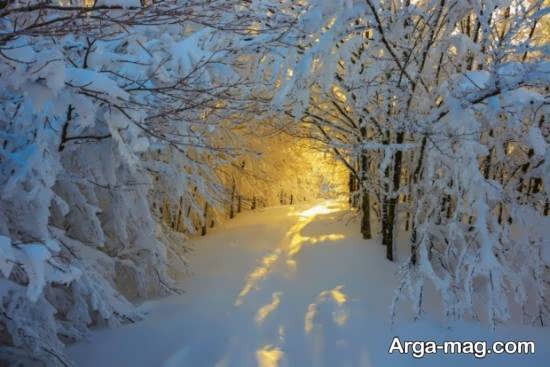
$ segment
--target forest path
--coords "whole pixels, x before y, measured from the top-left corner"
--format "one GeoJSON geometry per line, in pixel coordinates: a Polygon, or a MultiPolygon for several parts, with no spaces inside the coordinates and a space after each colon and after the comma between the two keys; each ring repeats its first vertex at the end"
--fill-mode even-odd
{"type": "MultiPolygon", "coordinates": [[[[450,328],[438,320],[428,319],[413,323],[406,320],[391,329],[389,309],[397,282],[395,273],[398,266],[385,261],[383,248],[377,240],[367,241],[361,239],[355,222],[350,222],[349,212],[343,203],[330,200],[308,205],[278,207],[244,213],[206,236],[191,241],[195,250],[190,258],[193,275],[184,280],[185,294],[147,303],[141,307],[150,315],[143,321],[115,329],[95,331],[90,341],[78,344],[68,350],[79,366],[186,367],[238,367],[377,366],[442,365],[441,355],[412,360],[410,355],[389,355],[387,351],[393,336],[398,335],[407,340],[480,339],[491,340],[497,338],[486,327],[468,323],[460,323],[450,328]]],[[[540,347],[549,340],[544,330],[520,327],[499,330],[498,339],[540,340],[540,347]]],[[[513,365],[527,360],[525,356],[493,356],[480,360],[485,365],[513,365]]],[[[445,366],[470,365],[473,360],[473,356],[445,356],[445,366]]],[[[550,361],[550,353],[540,348],[532,362],[550,361]]],[[[403,309],[400,314],[402,319],[410,319],[408,311],[403,309]]]]}

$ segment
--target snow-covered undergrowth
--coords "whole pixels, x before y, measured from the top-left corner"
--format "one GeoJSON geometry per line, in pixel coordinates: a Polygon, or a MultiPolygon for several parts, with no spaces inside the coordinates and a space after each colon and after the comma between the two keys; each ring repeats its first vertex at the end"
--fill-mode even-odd
{"type": "MultiPolygon", "coordinates": [[[[232,64],[236,57],[229,40],[233,34],[206,25],[245,27],[253,20],[242,15],[231,1],[207,5],[191,1],[163,1],[143,8],[139,2],[108,0],[90,8],[91,3],[78,0],[65,9],[65,2],[30,1],[1,3],[0,14],[0,364],[31,365],[66,365],[70,363],[64,354],[64,345],[86,337],[89,326],[118,324],[139,319],[132,300],[177,292],[169,273],[185,271],[182,237],[172,233],[172,228],[189,235],[206,223],[207,207],[209,221],[223,213],[222,201],[226,194],[220,167],[231,165],[236,157],[237,139],[220,146],[219,140],[229,138],[229,113],[222,112],[221,103],[244,81],[232,64]],[[179,208],[179,218],[175,219],[174,207],[179,208]]],[[[235,37],[235,47],[244,50],[247,46],[241,38],[235,37]]],[[[244,109],[245,102],[235,102],[231,107],[244,109]]]]}

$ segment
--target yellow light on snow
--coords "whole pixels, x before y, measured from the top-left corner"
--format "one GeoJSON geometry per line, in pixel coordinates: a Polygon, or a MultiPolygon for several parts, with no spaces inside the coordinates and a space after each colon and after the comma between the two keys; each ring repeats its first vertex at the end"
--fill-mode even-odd
{"type": "Polygon", "coordinates": [[[272,301],[269,303],[261,307],[257,312],[255,317],[255,321],[257,325],[261,325],[266,318],[275,310],[276,310],[280,303],[280,299],[282,294],[282,292],[276,292],[272,294],[272,301]]]}
{"type": "Polygon", "coordinates": [[[289,247],[287,251],[287,256],[291,259],[297,254],[299,253],[304,245],[314,245],[318,243],[332,241],[337,241],[346,237],[342,234],[336,233],[332,233],[324,235],[314,236],[305,236],[301,234],[302,230],[318,216],[332,213],[340,210],[341,208],[336,205],[328,205],[328,203],[323,203],[306,210],[298,213],[299,219],[297,223],[289,230],[286,236],[289,240],[289,247]]]}
{"type": "Polygon", "coordinates": [[[278,348],[268,345],[256,351],[256,356],[258,367],[278,367],[279,363],[283,356],[283,352],[278,348]]]}
{"type": "Polygon", "coordinates": [[[256,287],[259,282],[266,277],[269,272],[271,268],[276,262],[279,258],[282,250],[278,249],[277,250],[263,257],[259,265],[248,275],[244,285],[242,289],[238,295],[234,306],[238,306],[242,305],[244,299],[252,289],[256,287]]]}

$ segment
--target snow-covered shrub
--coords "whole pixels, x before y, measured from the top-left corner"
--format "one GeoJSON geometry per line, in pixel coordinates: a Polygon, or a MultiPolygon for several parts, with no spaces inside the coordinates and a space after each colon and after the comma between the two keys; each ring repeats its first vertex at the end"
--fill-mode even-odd
{"type": "MultiPolygon", "coordinates": [[[[120,1],[30,1],[3,3],[0,8],[0,358],[0,363],[60,365],[70,364],[63,352],[63,344],[84,338],[90,325],[122,323],[140,318],[131,302],[144,297],[178,291],[170,275],[181,271],[168,269],[168,257],[178,267],[185,266],[180,238],[158,222],[158,209],[162,200],[181,203],[180,207],[190,207],[185,220],[193,215],[202,216],[204,201],[216,207],[226,194],[215,168],[231,161],[240,142],[219,143],[240,120],[234,111],[246,112],[248,101],[239,101],[233,96],[247,79],[236,63],[241,54],[254,47],[247,30],[254,20],[238,2],[228,1],[207,3],[184,0],[150,2],[120,1]]],[[[187,222],[187,231],[196,229],[187,222]]]]}

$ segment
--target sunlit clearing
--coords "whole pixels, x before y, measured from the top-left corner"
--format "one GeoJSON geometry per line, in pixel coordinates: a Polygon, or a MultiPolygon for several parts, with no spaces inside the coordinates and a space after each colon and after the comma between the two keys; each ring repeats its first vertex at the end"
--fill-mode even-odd
{"type": "Polygon", "coordinates": [[[303,211],[297,214],[301,217],[305,217],[307,218],[317,216],[317,215],[328,214],[340,210],[337,208],[330,208],[325,204],[320,204],[313,207],[303,211]]]}
{"type": "Polygon", "coordinates": [[[272,294],[272,302],[263,306],[258,310],[256,314],[255,319],[256,324],[261,325],[263,322],[267,317],[271,313],[275,310],[276,310],[280,303],[280,298],[282,294],[282,292],[276,292],[272,294]]]}
{"type": "MultiPolygon", "coordinates": [[[[328,200],[323,203],[314,206],[306,210],[291,215],[298,216],[297,223],[292,226],[287,233],[284,242],[289,244],[284,249],[286,253],[286,259],[282,259],[282,263],[286,265],[287,270],[286,275],[290,277],[294,274],[297,268],[297,263],[294,258],[301,250],[304,245],[314,245],[320,243],[328,243],[338,241],[344,239],[345,235],[341,233],[331,233],[315,236],[302,236],[301,231],[319,215],[328,214],[342,210],[345,205],[343,202],[328,200]]],[[[283,250],[281,247],[269,253],[262,258],[259,265],[252,270],[247,276],[245,282],[234,303],[235,307],[243,304],[245,297],[254,289],[259,289],[259,284],[272,270],[275,264],[281,257],[283,250]]],[[[273,298],[272,303],[264,306],[257,312],[256,319],[257,324],[261,324],[264,320],[279,304],[279,294],[273,294],[273,298]]],[[[339,297],[337,293],[335,297],[339,297]]]]}
{"type": "Polygon", "coordinates": [[[284,354],[280,349],[269,345],[262,348],[256,351],[256,356],[258,367],[277,367],[284,354]]]}
{"type": "Polygon", "coordinates": [[[346,238],[344,234],[336,233],[332,233],[324,235],[314,236],[304,236],[300,233],[306,226],[314,220],[316,216],[328,214],[339,211],[343,208],[334,201],[329,201],[324,203],[314,206],[297,214],[300,218],[296,224],[289,230],[286,237],[289,238],[288,257],[291,258],[301,251],[302,245],[312,245],[323,242],[336,241],[346,238]]]}
{"type": "Polygon", "coordinates": [[[305,237],[307,245],[308,244],[315,244],[320,242],[333,241],[341,240],[341,239],[345,238],[345,234],[338,234],[334,233],[334,234],[323,235],[315,237],[305,237]]]}
{"type": "Polygon", "coordinates": [[[301,249],[303,245],[314,245],[318,243],[341,240],[345,238],[345,235],[341,234],[332,234],[324,235],[313,237],[302,236],[300,233],[296,233],[292,238],[290,244],[288,255],[291,257],[297,254],[301,249]]]}
{"type": "Polygon", "coordinates": [[[281,249],[278,249],[273,252],[263,257],[259,266],[254,269],[247,277],[247,279],[243,288],[239,294],[235,302],[235,306],[239,306],[243,303],[243,299],[253,288],[257,286],[258,282],[265,277],[268,273],[273,264],[277,261],[281,253],[281,249]]]}

